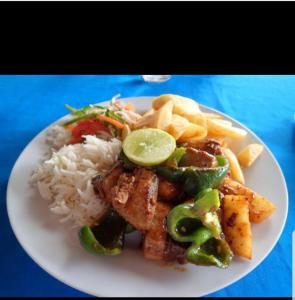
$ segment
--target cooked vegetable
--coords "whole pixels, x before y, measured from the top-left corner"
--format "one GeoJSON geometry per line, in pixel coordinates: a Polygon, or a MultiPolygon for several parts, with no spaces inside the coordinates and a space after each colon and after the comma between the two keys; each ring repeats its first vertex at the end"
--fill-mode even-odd
{"type": "Polygon", "coordinates": [[[225,195],[223,202],[223,215],[222,220],[223,228],[225,235],[226,239],[234,253],[234,254],[250,259],[252,258],[252,240],[251,225],[249,219],[249,204],[245,196],[229,195],[225,195]]]}
{"type": "Polygon", "coordinates": [[[191,139],[200,138],[205,138],[207,134],[207,129],[204,127],[193,123],[189,123],[189,125],[185,130],[178,140],[182,143],[183,142],[189,142],[190,140],[191,139]]]}
{"type": "Polygon", "coordinates": [[[220,187],[221,192],[226,195],[240,195],[247,196],[248,201],[250,201],[255,197],[255,193],[251,189],[240,183],[236,181],[229,177],[225,177],[220,187]]]}
{"type": "Polygon", "coordinates": [[[229,168],[227,160],[221,156],[216,156],[218,163],[218,167],[208,168],[204,168],[190,167],[186,169],[184,177],[185,178],[184,183],[184,189],[187,193],[192,195],[204,189],[210,188],[214,188],[218,187],[220,183],[227,173],[229,168]]]}
{"type": "Polygon", "coordinates": [[[172,101],[168,101],[168,102],[164,104],[161,108],[154,112],[152,120],[149,127],[156,128],[163,130],[167,130],[172,121],[172,117],[173,103],[172,101]]]}
{"type": "Polygon", "coordinates": [[[169,94],[165,94],[158,97],[153,100],[153,108],[157,110],[159,109],[169,101],[173,101],[173,113],[176,114],[183,116],[188,115],[190,115],[194,113],[199,113],[200,111],[198,103],[192,99],[184,97],[177,95],[169,94]]]}
{"type": "Polygon", "coordinates": [[[117,255],[121,253],[123,247],[124,241],[124,233],[126,229],[126,221],[117,214],[117,212],[112,209],[110,209],[103,219],[100,222],[97,226],[91,228],[88,226],[84,226],[80,229],[79,236],[80,242],[83,247],[88,251],[94,254],[101,255],[117,255]]]}
{"type": "Polygon", "coordinates": [[[184,156],[186,152],[186,148],[184,147],[176,147],[176,149],[174,151],[165,163],[166,166],[171,167],[178,167],[178,165],[181,160],[184,156]]]}
{"type": "Polygon", "coordinates": [[[249,214],[250,222],[257,223],[261,222],[270,216],[275,212],[276,207],[272,202],[258,194],[249,188],[236,181],[235,181],[228,177],[226,177],[222,183],[220,189],[223,194],[228,195],[239,195],[246,196],[246,198],[249,203],[249,214]]]}
{"type": "Polygon", "coordinates": [[[207,121],[208,127],[208,133],[214,136],[221,136],[230,137],[234,139],[242,139],[246,137],[247,133],[245,130],[239,128],[226,125],[221,123],[216,120],[212,119],[208,119],[207,121]]]}
{"type": "Polygon", "coordinates": [[[276,208],[276,206],[271,202],[267,199],[258,194],[256,194],[254,198],[249,203],[249,214],[250,222],[256,223],[260,223],[270,216],[275,212],[276,208]]]}
{"type": "Polygon", "coordinates": [[[168,159],[175,149],[176,145],[175,139],[170,135],[166,132],[159,129],[150,128],[146,129],[142,129],[136,130],[130,133],[123,142],[123,151],[130,161],[141,166],[152,166],[157,165],[163,162],[168,159]]]}
{"type": "Polygon", "coordinates": [[[216,156],[218,163],[218,167],[207,168],[189,167],[185,167],[173,168],[162,166],[158,166],[155,171],[160,175],[169,180],[183,184],[183,188],[186,193],[190,195],[195,195],[199,192],[204,189],[210,188],[214,188],[218,187],[220,183],[223,179],[227,173],[229,168],[227,160],[222,156],[216,156]]]}
{"type": "Polygon", "coordinates": [[[238,156],[237,157],[240,164],[244,167],[248,167],[252,165],[254,161],[258,158],[263,151],[263,146],[259,144],[251,144],[247,146],[238,154],[238,156]]]}
{"type": "Polygon", "coordinates": [[[207,128],[207,120],[204,114],[205,113],[197,112],[199,113],[194,113],[185,115],[186,119],[190,122],[201,126],[207,128]]]}
{"type": "Polygon", "coordinates": [[[228,159],[231,173],[231,177],[235,180],[243,184],[245,183],[245,181],[243,173],[236,156],[229,148],[222,148],[222,150],[227,159],[228,159]]]}
{"type": "Polygon", "coordinates": [[[179,139],[189,125],[190,124],[188,120],[185,118],[181,116],[174,114],[173,113],[171,123],[168,128],[167,131],[177,140],[179,139]]]}
{"type": "Polygon", "coordinates": [[[189,262],[199,265],[214,265],[218,267],[224,268],[228,266],[232,258],[232,253],[225,240],[221,239],[221,228],[216,211],[220,205],[218,190],[207,189],[202,191],[196,198],[195,203],[189,204],[181,204],[173,208],[167,216],[167,225],[168,231],[171,237],[178,242],[192,242],[192,245],[186,250],[186,256],[189,262]]]}

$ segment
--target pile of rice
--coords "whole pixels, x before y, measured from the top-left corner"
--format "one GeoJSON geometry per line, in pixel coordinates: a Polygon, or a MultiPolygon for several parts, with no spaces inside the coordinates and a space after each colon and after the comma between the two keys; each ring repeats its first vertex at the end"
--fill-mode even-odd
{"type": "Polygon", "coordinates": [[[99,174],[103,175],[114,165],[122,148],[121,141],[115,138],[108,141],[89,135],[85,136],[85,143],[70,145],[65,145],[70,137],[67,130],[61,126],[57,125],[52,127],[48,135],[47,140],[50,144],[53,150],[51,157],[47,160],[39,165],[34,171],[32,177],[32,182],[37,185],[39,191],[42,197],[50,202],[49,208],[52,212],[61,216],[61,221],[63,222],[71,220],[76,226],[90,225],[94,224],[105,209],[105,205],[94,192],[91,182],[92,178],[99,174]]]}

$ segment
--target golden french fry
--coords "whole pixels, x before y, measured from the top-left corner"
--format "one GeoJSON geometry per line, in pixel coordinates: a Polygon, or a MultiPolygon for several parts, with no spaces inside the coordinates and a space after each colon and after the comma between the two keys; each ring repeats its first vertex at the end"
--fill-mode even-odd
{"type": "Polygon", "coordinates": [[[204,117],[203,113],[194,113],[196,114],[192,114],[184,115],[185,118],[192,123],[197,124],[195,125],[200,125],[200,126],[208,128],[207,127],[207,120],[205,116],[204,117]]]}
{"type": "Polygon", "coordinates": [[[256,223],[260,223],[270,216],[275,212],[276,208],[276,206],[271,202],[267,199],[258,194],[256,194],[253,200],[250,201],[249,207],[250,215],[249,213],[250,221],[251,222],[256,223]]]}
{"type": "Polygon", "coordinates": [[[200,111],[198,103],[192,99],[184,97],[177,95],[169,94],[165,94],[158,97],[153,100],[152,107],[156,110],[160,109],[164,104],[170,101],[173,101],[174,106],[173,108],[173,112],[174,114],[178,114],[182,116],[198,113],[200,113],[200,111]]]}
{"type": "Polygon", "coordinates": [[[172,116],[173,104],[174,106],[173,101],[167,101],[162,107],[155,111],[153,115],[151,116],[153,117],[151,122],[150,127],[155,128],[157,128],[163,130],[167,130],[172,121],[172,116]]]}
{"type": "Polygon", "coordinates": [[[236,156],[229,148],[222,148],[222,150],[226,158],[228,159],[230,168],[231,175],[233,179],[243,184],[245,183],[245,181],[243,173],[236,156]]]}
{"type": "Polygon", "coordinates": [[[204,113],[203,111],[203,115],[208,119],[221,119],[224,118],[220,115],[213,113],[204,113]]]}
{"type": "Polygon", "coordinates": [[[222,223],[225,236],[232,250],[236,255],[241,256],[248,259],[252,259],[252,238],[251,225],[249,219],[249,204],[245,196],[230,195],[226,195],[223,200],[223,204],[222,223]]]}
{"type": "Polygon", "coordinates": [[[247,167],[251,166],[253,163],[259,156],[263,151],[263,146],[259,144],[251,144],[247,146],[238,154],[238,156],[237,157],[239,162],[242,166],[247,167]]]}
{"type": "Polygon", "coordinates": [[[236,139],[242,139],[246,137],[247,133],[245,130],[236,127],[232,127],[221,123],[216,120],[212,119],[208,119],[207,121],[208,127],[208,134],[215,136],[219,136],[230,137],[236,139]]]}
{"type": "Polygon", "coordinates": [[[180,142],[191,142],[200,141],[200,140],[205,138],[207,134],[207,130],[206,128],[190,122],[188,126],[178,140],[180,142]]]}
{"type": "Polygon", "coordinates": [[[172,121],[167,131],[177,140],[184,132],[185,130],[189,125],[190,124],[188,120],[185,118],[175,114],[173,114],[172,117],[172,121]]]}
{"type": "Polygon", "coordinates": [[[231,127],[232,126],[232,122],[231,122],[227,120],[220,119],[217,119],[213,121],[218,124],[230,126],[231,127]]]}

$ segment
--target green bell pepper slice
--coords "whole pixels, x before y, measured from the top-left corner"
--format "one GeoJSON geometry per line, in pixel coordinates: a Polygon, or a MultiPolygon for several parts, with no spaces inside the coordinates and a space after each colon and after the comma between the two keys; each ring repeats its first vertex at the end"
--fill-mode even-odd
{"type": "Polygon", "coordinates": [[[156,167],[156,172],[160,175],[173,182],[177,182],[182,183],[185,192],[190,195],[195,195],[199,192],[205,189],[210,188],[217,188],[229,170],[229,166],[228,162],[224,156],[215,156],[218,163],[217,167],[208,168],[190,167],[178,167],[174,168],[165,166],[160,166],[156,167]]]}
{"type": "Polygon", "coordinates": [[[233,254],[227,242],[223,239],[219,239],[212,238],[203,243],[200,247],[196,243],[187,249],[186,254],[188,261],[194,264],[199,265],[208,266],[212,265],[221,268],[225,268],[229,265],[233,258],[233,254]]]}
{"type": "Polygon", "coordinates": [[[215,189],[205,189],[196,196],[196,202],[192,204],[181,204],[173,208],[167,216],[167,226],[168,232],[173,239],[179,242],[192,242],[191,246],[186,251],[186,256],[189,262],[199,265],[214,265],[221,268],[227,267],[232,259],[233,255],[226,241],[221,238],[221,226],[216,211],[220,208],[219,192],[215,189]]]}
{"type": "Polygon", "coordinates": [[[108,256],[121,254],[124,243],[124,236],[127,224],[125,220],[117,214],[117,212],[110,208],[108,212],[105,216],[97,226],[91,227],[84,225],[80,230],[79,235],[79,239],[82,246],[88,251],[93,254],[100,255],[108,255],[108,256]]]}

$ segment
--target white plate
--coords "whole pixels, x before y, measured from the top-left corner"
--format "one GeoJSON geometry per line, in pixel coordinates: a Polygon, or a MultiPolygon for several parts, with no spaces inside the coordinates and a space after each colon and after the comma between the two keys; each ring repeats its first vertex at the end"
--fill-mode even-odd
{"type": "MultiPolygon", "coordinates": [[[[59,223],[56,217],[49,212],[47,204],[28,183],[31,173],[46,150],[44,143],[45,137],[45,129],[34,138],[22,153],[16,162],[11,174],[7,191],[7,205],[9,217],[13,230],[18,240],[25,250],[36,263],[50,274],[64,283],[81,291],[97,296],[202,296],[227,286],[241,278],[258,266],[274,247],[284,227],[288,209],[288,197],[286,185],[282,172],[275,158],[266,146],[262,155],[251,168],[245,171],[247,185],[274,202],[277,207],[276,213],[272,217],[261,224],[252,226],[253,234],[253,258],[250,262],[236,257],[230,267],[224,270],[213,267],[200,267],[188,264],[185,272],[180,272],[171,267],[164,266],[144,259],[141,252],[136,249],[136,244],[132,241],[132,237],[127,238],[132,245],[131,249],[125,249],[122,255],[115,257],[96,257],[84,251],[77,242],[76,235],[71,234],[67,226],[59,223]]],[[[128,98],[128,101],[134,103],[140,112],[147,110],[151,104],[151,97],[141,97],[137,98],[128,98]]],[[[244,143],[254,142],[263,143],[254,133],[236,121],[222,114],[227,119],[231,120],[233,124],[248,131],[248,136],[244,143]]],[[[202,106],[202,111],[216,111],[202,106]]],[[[238,290],[235,295],[240,296],[238,290]]]]}

